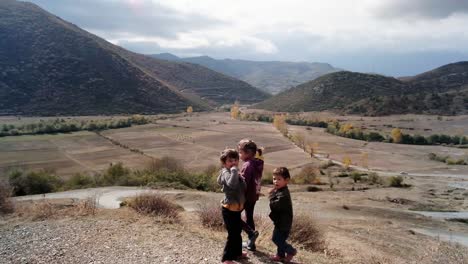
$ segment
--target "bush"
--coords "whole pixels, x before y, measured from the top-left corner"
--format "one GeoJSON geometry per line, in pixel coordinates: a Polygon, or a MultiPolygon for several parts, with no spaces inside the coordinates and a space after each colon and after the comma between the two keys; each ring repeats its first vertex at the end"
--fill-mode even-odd
{"type": "Polygon", "coordinates": [[[15,195],[21,195],[40,194],[52,192],[58,190],[62,183],[60,179],[52,172],[47,170],[43,170],[36,172],[32,171],[25,174],[22,171],[17,170],[10,172],[9,178],[9,182],[13,189],[15,195]]]}
{"type": "Polygon", "coordinates": [[[291,230],[290,237],[291,242],[296,243],[302,245],[306,249],[315,252],[322,251],[326,248],[326,244],[324,238],[323,233],[312,218],[303,214],[299,214],[294,216],[293,225],[291,230]]]}
{"type": "Polygon", "coordinates": [[[210,229],[218,231],[221,231],[224,227],[224,222],[221,211],[221,207],[220,204],[215,203],[211,202],[212,203],[205,203],[201,205],[200,206],[198,211],[197,212],[202,225],[203,226],[210,229]]]}
{"type": "Polygon", "coordinates": [[[65,182],[65,189],[75,189],[86,188],[94,187],[98,186],[96,180],[92,177],[88,175],[78,173],[76,174],[75,174],[65,182]]]}
{"type": "Polygon", "coordinates": [[[179,221],[179,212],[181,209],[181,207],[173,203],[164,197],[158,194],[152,194],[148,193],[139,195],[129,201],[128,205],[139,213],[163,217],[168,220],[175,221],[179,221]]]}
{"type": "Polygon", "coordinates": [[[305,166],[307,167],[303,167],[300,172],[291,179],[292,183],[297,184],[312,184],[316,182],[317,176],[316,172],[317,170],[315,167],[311,166],[305,166]]]}
{"type": "Polygon", "coordinates": [[[351,171],[350,177],[353,179],[354,183],[358,183],[357,182],[362,180],[362,174],[360,172],[354,171],[352,173],[351,171]]]}
{"type": "Polygon", "coordinates": [[[316,186],[308,186],[307,189],[308,192],[315,192],[322,191],[322,189],[316,186]]]}
{"type": "Polygon", "coordinates": [[[379,177],[377,173],[373,172],[368,175],[368,179],[371,184],[381,184],[382,182],[381,178],[379,177]]]}
{"type": "Polygon", "coordinates": [[[4,182],[0,182],[0,214],[8,214],[13,212],[14,210],[14,205],[11,199],[13,192],[12,188],[6,183],[4,182]]]}
{"type": "Polygon", "coordinates": [[[130,173],[130,170],[124,166],[122,162],[117,162],[119,163],[113,164],[111,163],[109,167],[106,171],[103,176],[103,180],[105,184],[110,185],[127,185],[127,180],[130,173]]]}
{"type": "Polygon", "coordinates": [[[447,160],[446,158],[446,163],[449,165],[467,165],[467,164],[463,158],[457,160],[455,159],[448,158],[447,160]]]}
{"type": "Polygon", "coordinates": [[[401,187],[405,186],[403,184],[403,180],[404,180],[402,176],[391,176],[389,179],[389,186],[392,187],[401,187]]]}

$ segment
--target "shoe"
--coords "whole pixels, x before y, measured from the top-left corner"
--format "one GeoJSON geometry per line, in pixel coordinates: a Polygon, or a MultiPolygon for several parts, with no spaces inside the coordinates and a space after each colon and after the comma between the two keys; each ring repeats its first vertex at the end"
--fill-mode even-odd
{"type": "Polygon", "coordinates": [[[242,254],[236,259],[247,259],[248,257],[248,256],[247,252],[242,252],[242,254]]]}
{"type": "Polygon", "coordinates": [[[270,255],[270,260],[276,262],[281,262],[285,259],[284,258],[277,255],[272,255],[271,257],[270,255]]]}
{"type": "Polygon", "coordinates": [[[259,235],[259,233],[258,231],[254,231],[252,235],[253,236],[250,236],[246,246],[247,249],[251,251],[256,251],[256,247],[255,243],[259,235]]]}
{"type": "Polygon", "coordinates": [[[287,254],[285,258],[284,259],[285,262],[287,263],[292,262],[290,261],[294,258],[293,257],[297,255],[297,250],[294,250],[294,252],[290,254],[287,254]]]}

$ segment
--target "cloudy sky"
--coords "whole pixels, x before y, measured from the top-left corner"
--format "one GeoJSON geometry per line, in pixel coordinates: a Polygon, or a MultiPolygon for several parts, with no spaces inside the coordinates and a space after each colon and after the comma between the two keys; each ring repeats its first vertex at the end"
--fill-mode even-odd
{"type": "Polygon", "coordinates": [[[30,0],[45,9],[85,29],[127,49],[142,53],[155,53],[168,52],[181,56],[207,55],[216,58],[228,58],[258,60],[314,61],[327,62],[335,66],[354,71],[373,72],[396,76],[413,75],[447,63],[468,59],[468,0],[362,0],[358,1],[340,0],[119,0],[30,0]]]}

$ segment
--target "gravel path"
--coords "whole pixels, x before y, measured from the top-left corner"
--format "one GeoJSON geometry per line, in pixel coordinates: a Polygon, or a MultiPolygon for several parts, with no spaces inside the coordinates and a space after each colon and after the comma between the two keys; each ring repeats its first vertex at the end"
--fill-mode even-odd
{"type": "MultiPolygon", "coordinates": [[[[129,221],[111,218],[103,218],[95,217],[70,218],[58,220],[49,220],[38,222],[28,222],[20,224],[0,224],[0,263],[110,263],[114,264],[123,263],[220,263],[220,256],[225,242],[203,238],[199,234],[187,231],[180,225],[161,224],[152,220],[145,220],[129,221]]],[[[265,263],[265,256],[258,257],[250,254],[251,258],[243,263],[265,263]]]]}

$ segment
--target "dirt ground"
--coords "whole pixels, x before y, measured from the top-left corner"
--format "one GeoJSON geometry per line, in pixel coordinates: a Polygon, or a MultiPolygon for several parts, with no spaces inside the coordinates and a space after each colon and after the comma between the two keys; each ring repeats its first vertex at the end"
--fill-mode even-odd
{"type": "MultiPolygon", "coordinates": [[[[339,162],[348,156],[354,165],[380,172],[382,179],[404,172],[404,182],[410,186],[406,188],[392,188],[363,181],[355,183],[348,177],[331,177],[335,185],[330,189],[328,175],[320,175],[320,181],[325,185],[315,185],[323,191],[307,192],[307,185],[291,185],[295,214],[305,214],[313,217],[326,236],[327,251],[313,253],[301,250],[298,263],[467,263],[468,233],[466,223],[444,213],[450,211],[462,220],[468,218],[468,166],[450,166],[427,159],[427,154],[431,152],[459,156],[464,155],[464,150],[442,146],[416,146],[380,143],[370,143],[338,137],[326,133],[321,129],[290,126],[291,133],[302,133],[317,146],[316,154],[321,159],[330,158],[339,162]],[[466,245],[458,247],[456,242],[466,245]],[[365,161],[363,153],[367,153],[365,161]]],[[[240,138],[249,137],[265,148],[266,172],[281,165],[293,168],[295,173],[308,164],[317,165],[324,162],[305,153],[274,129],[271,124],[231,120],[227,113],[206,113],[158,120],[156,124],[104,131],[102,137],[94,133],[82,132],[63,135],[12,137],[0,138],[0,167],[25,166],[35,168],[51,166],[64,175],[85,169],[96,172],[105,169],[109,163],[121,160],[129,167],[145,166],[146,155],[155,157],[172,156],[183,161],[188,168],[201,169],[217,162],[218,153],[225,147],[234,147],[240,138]],[[113,144],[106,137],[142,151],[144,156],[113,144]]],[[[21,218],[0,218],[0,259],[7,259],[7,263],[69,263],[73,262],[102,263],[218,263],[225,233],[208,231],[199,225],[194,211],[199,203],[219,202],[221,194],[177,190],[170,194],[169,198],[185,207],[183,224],[161,224],[153,219],[134,215],[124,209],[102,209],[97,216],[71,217],[34,221],[21,218]]],[[[264,256],[273,250],[267,232],[260,237],[261,249],[258,256],[252,256],[250,263],[269,263],[264,256]]],[[[83,198],[91,191],[78,191],[62,194],[51,194],[49,198],[83,198]]],[[[255,212],[267,219],[268,201],[262,196],[255,212]]],[[[451,127],[463,124],[464,117],[442,117],[446,125],[451,127]]],[[[115,197],[128,196],[130,188],[122,191],[114,190],[115,197]]],[[[439,123],[438,117],[423,117],[439,123]]],[[[400,120],[410,117],[391,117],[400,120]]]]}

